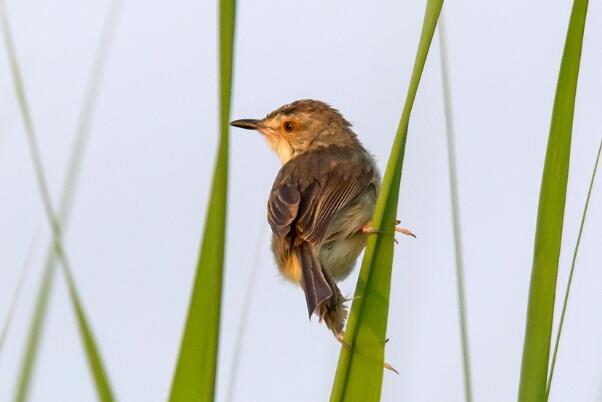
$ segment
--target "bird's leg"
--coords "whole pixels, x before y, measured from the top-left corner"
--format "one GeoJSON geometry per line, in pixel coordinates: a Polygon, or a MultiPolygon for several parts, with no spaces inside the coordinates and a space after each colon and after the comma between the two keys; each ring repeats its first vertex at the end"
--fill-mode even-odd
{"type": "MultiPolygon", "coordinates": [[[[372,234],[376,233],[379,234],[386,234],[387,232],[379,229],[375,229],[372,225],[372,221],[370,221],[364,225],[361,230],[363,233],[372,234]]],[[[416,236],[408,229],[396,226],[394,230],[396,232],[402,233],[402,234],[416,238],[416,236]]],[[[400,221],[396,219],[396,225],[400,223],[400,221]]],[[[396,239],[395,242],[397,243],[396,239]]]]}
{"type": "MultiPolygon", "coordinates": [[[[361,229],[362,232],[368,234],[387,234],[387,232],[379,229],[374,229],[376,228],[372,227],[372,222],[370,221],[364,225],[361,229]]],[[[393,239],[396,244],[398,244],[398,240],[394,237],[393,239]]]]}

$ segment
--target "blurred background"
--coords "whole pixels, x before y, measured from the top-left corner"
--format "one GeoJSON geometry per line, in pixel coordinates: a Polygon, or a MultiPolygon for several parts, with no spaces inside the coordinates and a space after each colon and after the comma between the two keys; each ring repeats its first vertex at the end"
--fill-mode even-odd
{"type": "MultiPolygon", "coordinates": [[[[119,401],[162,401],[168,394],[187,308],[204,219],[217,138],[217,10],[215,1],[157,1],[123,0],[90,128],[90,137],[65,243],[78,286],[119,401]]],[[[571,5],[569,0],[484,2],[458,1],[444,6],[455,127],[474,399],[491,402],[515,400],[517,394],[539,190],[556,81],[571,5]]],[[[301,98],[319,98],[341,110],[383,170],[400,115],[420,33],[425,2],[363,1],[291,2],[260,0],[238,3],[232,118],[259,118],[280,105],[301,98]]],[[[386,358],[401,374],[385,373],[382,401],[464,401],[438,36],[433,42],[412,115],[400,194],[399,217],[419,238],[399,238],[395,256],[386,358]]],[[[303,294],[279,277],[269,250],[266,199],[280,164],[258,134],[236,129],[231,131],[230,196],[217,399],[225,402],[245,294],[255,263],[257,270],[233,401],[323,401],[328,399],[340,347],[325,327],[307,319],[303,294]]],[[[53,199],[57,206],[77,122],[110,1],[5,1],[53,199]]],[[[50,235],[36,183],[4,45],[0,53],[0,320],[4,320],[31,244],[35,251],[0,363],[0,401],[12,399],[50,235]]],[[[583,237],[551,397],[553,401],[602,401],[602,183],[597,179],[583,237]]],[[[570,173],[558,289],[563,292],[596,151],[602,134],[602,3],[591,1],[586,27],[574,125],[570,173]]],[[[56,277],[30,400],[34,401],[90,401],[96,398],[62,275],[56,277]]],[[[342,284],[343,293],[353,295],[358,270],[342,284]]]]}

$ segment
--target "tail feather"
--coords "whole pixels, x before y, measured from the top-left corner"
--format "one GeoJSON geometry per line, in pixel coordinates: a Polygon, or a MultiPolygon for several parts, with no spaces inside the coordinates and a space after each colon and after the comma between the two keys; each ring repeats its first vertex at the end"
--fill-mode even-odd
{"type": "Polygon", "coordinates": [[[334,294],[327,300],[319,305],[317,309],[317,314],[320,318],[320,322],[324,322],[326,325],[333,333],[338,340],[342,339],[344,333],[343,331],[348,313],[345,303],[347,300],[342,295],[333,277],[327,272],[325,272],[325,276],[334,294]]]}
{"type": "Polygon", "coordinates": [[[309,315],[310,319],[318,306],[333,295],[333,290],[330,285],[323,272],[320,264],[314,253],[313,246],[304,242],[298,246],[296,251],[300,262],[302,274],[302,287],[304,291],[309,315]]]}

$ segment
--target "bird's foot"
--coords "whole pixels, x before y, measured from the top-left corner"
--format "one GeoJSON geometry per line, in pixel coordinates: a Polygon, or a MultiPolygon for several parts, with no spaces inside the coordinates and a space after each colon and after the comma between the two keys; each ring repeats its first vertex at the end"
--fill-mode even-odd
{"type": "MultiPolygon", "coordinates": [[[[392,371],[398,375],[399,375],[399,372],[392,366],[389,363],[385,362],[384,363],[384,368],[389,370],[392,371]]],[[[388,338],[386,338],[384,342],[386,344],[388,343],[390,339],[388,338]]]]}
{"type": "Polygon", "coordinates": [[[350,345],[344,341],[344,331],[339,331],[341,332],[336,333],[333,331],[335,338],[343,347],[349,350],[351,349],[350,345]]]}
{"type": "MultiPolygon", "coordinates": [[[[409,229],[397,226],[395,227],[395,231],[411,237],[416,238],[416,235],[412,232],[409,229]]],[[[396,220],[396,225],[398,225],[402,222],[400,220],[396,220]]]]}
{"type": "MultiPolygon", "coordinates": [[[[361,232],[368,234],[395,234],[393,233],[389,233],[386,231],[374,228],[371,221],[362,227],[361,232]]],[[[411,237],[416,238],[416,235],[408,229],[406,228],[396,226],[393,232],[398,232],[411,237]]],[[[400,221],[396,219],[396,225],[400,223],[400,221]]],[[[397,238],[394,238],[395,243],[398,244],[397,238]]]]}
{"type": "Polygon", "coordinates": [[[416,235],[409,230],[409,229],[401,227],[395,227],[395,231],[403,234],[407,236],[412,236],[410,237],[416,238],[416,235]]]}
{"type": "Polygon", "coordinates": [[[360,299],[363,297],[358,295],[359,296],[343,296],[343,302],[345,303],[359,299],[360,299]]]}
{"type": "MultiPolygon", "coordinates": [[[[347,343],[344,340],[344,331],[340,331],[339,333],[335,333],[333,332],[334,335],[336,340],[346,349],[351,350],[351,346],[347,343]]],[[[383,366],[383,367],[388,370],[392,371],[398,375],[399,375],[399,372],[390,364],[384,361],[383,366]]],[[[387,343],[389,339],[388,338],[384,341],[387,343]]]]}
{"type": "Polygon", "coordinates": [[[392,366],[389,364],[390,363],[384,362],[383,367],[384,365],[384,368],[394,372],[395,374],[399,375],[399,372],[392,366]]]}

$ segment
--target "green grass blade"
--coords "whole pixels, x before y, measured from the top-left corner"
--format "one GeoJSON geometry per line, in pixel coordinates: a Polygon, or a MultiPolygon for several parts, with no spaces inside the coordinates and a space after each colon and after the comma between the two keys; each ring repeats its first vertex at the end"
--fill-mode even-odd
{"type": "Polygon", "coordinates": [[[236,0],[220,0],[220,138],[205,226],[189,308],[169,398],[171,402],[183,402],[196,401],[209,402],[214,400],[215,390],[220,321],[226,217],[227,206],[229,121],[230,113],[236,0]]]}
{"type": "Polygon", "coordinates": [[[235,402],[234,396],[239,375],[240,362],[250,314],[251,307],[253,303],[253,297],[256,285],[261,259],[261,255],[264,250],[266,242],[267,226],[262,224],[261,234],[257,238],[257,243],[255,249],[255,253],[251,265],[251,270],[247,279],[245,293],[243,299],[242,310],[240,316],[239,326],[237,331],[232,363],[231,363],[225,402],[235,402]]]}
{"type": "Polygon", "coordinates": [[[541,186],[529,296],[526,327],[518,398],[519,402],[538,402],[545,401],[552,328],[558,264],[561,247],[563,223],[569,167],[572,127],[577,84],[584,30],[588,4],[588,0],[574,0],[558,80],[541,186]]]}
{"type": "Polygon", "coordinates": [[[439,32],[441,68],[444,105],[447,138],[448,164],[450,187],[452,218],[455,258],[456,276],[461,344],[463,361],[464,386],[466,402],[472,402],[473,398],[472,393],[469,344],[468,335],[468,327],[465,296],[463,252],[458,194],[456,153],[455,152],[455,138],[451,98],[450,82],[448,68],[448,60],[446,39],[445,16],[443,11],[439,21],[439,32]]]}
{"type": "Polygon", "coordinates": [[[564,296],[562,310],[559,325],[556,336],[555,343],[546,390],[546,401],[548,400],[554,373],[558,351],[564,323],[572,283],[574,274],[575,266],[578,254],[579,247],[582,236],[590,200],[602,149],[602,141],[601,142],[597,154],[587,194],[584,209],[582,215],[575,247],[572,258],[571,266],[568,280],[564,296]]]}
{"type": "Polygon", "coordinates": [[[71,301],[75,314],[83,344],[86,352],[89,367],[92,372],[99,401],[106,402],[111,402],[115,401],[112,389],[100,353],[90,326],[86,317],[69,265],[63,264],[63,272],[65,276],[71,301]]]}
{"type": "Polygon", "coordinates": [[[14,402],[23,402],[27,401],[38,351],[40,340],[44,326],[44,321],[51,292],[54,282],[54,262],[48,264],[49,258],[56,259],[52,245],[47,252],[47,262],[44,268],[37,293],[33,312],[21,365],[16,387],[14,402]]]}
{"type": "Polygon", "coordinates": [[[17,284],[11,300],[10,304],[4,323],[0,332],[0,356],[1,358],[4,343],[11,325],[13,315],[17,305],[27,274],[29,271],[30,267],[37,235],[36,234],[31,241],[24,264],[21,270],[17,284]]]}
{"type": "MultiPolygon", "coordinates": [[[[99,400],[109,402],[114,400],[107,376],[102,364],[90,327],[86,319],[72,279],[71,268],[62,243],[61,227],[53,208],[41,160],[41,156],[26,96],[10,28],[6,14],[4,1],[0,0],[0,22],[2,26],[4,39],[10,63],[12,75],[18,102],[22,115],[37,182],[41,196],[47,220],[51,229],[53,248],[67,276],[72,305],[76,313],[79,328],[85,348],[89,366],[92,372],[99,400]]],[[[16,396],[16,401],[24,401],[27,397],[27,389],[22,389],[20,384],[16,396]]]]}
{"type": "MultiPolygon", "coordinates": [[[[79,114],[73,146],[70,152],[69,162],[64,181],[59,208],[59,222],[64,231],[68,226],[71,210],[77,187],[89,134],[91,123],[98,97],[100,85],[113,40],[122,6],[122,0],[113,0],[110,6],[103,29],[84,96],[83,106],[79,114]]],[[[42,278],[36,296],[36,300],[26,344],[24,355],[17,385],[16,400],[21,402],[27,400],[40,339],[44,326],[46,314],[46,310],[53,286],[57,261],[57,257],[51,243],[47,250],[42,278]]]]}
{"type": "MultiPolygon", "coordinates": [[[[383,373],[384,351],[388,312],[393,254],[393,235],[374,235],[369,238],[356,287],[355,296],[345,334],[345,341],[349,348],[342,346],[330,400],[332,402],[346,401],[371,402],[380,400],[383,373]]],[[[420,40],[406,100],[383,180],[372,222],[374,227],[388,233],[393,233],[397,212],[400,183],[410,114],[441,9],[444,0],[428,0],[426,8],[420,40]]]]}
{"type": "Polygon", "coordinates": [[[100,89],[113,43],[123,6],[123,0],[111,0],[103,25],[89,76],[84,93],[83,101],[76,125],[76,129],[64,180],[58,214],[63,230],[69,220],[81,172],[81,168],[89,139],[90,130],[100,93],[100,89]]]}

